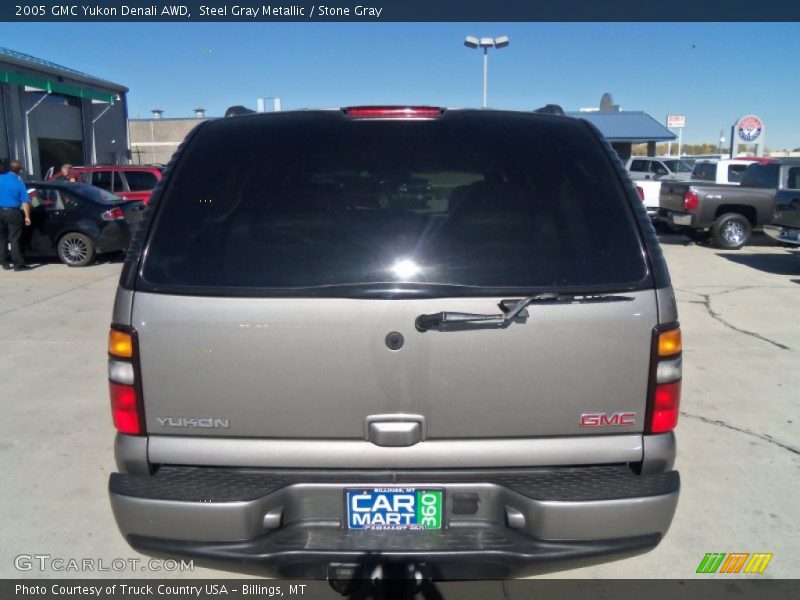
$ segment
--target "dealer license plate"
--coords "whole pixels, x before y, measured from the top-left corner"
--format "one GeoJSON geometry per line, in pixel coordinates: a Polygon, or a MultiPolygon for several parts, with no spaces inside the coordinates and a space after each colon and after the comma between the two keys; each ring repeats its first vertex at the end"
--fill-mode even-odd
{"type": "Polygon", "coordinates": [[[691,215],[680,215],[672,213],[671,218],[673,224],[680,225],[691,225],[692,218],[691,215]]]}
{"type": "Polygon", "coordinates": [[[389,487],[345,489],[347,521],[348,528],[353,529],[386,530],[412,530],[441,529],[443,520],[444,492],[440,489],[389,487]]]}

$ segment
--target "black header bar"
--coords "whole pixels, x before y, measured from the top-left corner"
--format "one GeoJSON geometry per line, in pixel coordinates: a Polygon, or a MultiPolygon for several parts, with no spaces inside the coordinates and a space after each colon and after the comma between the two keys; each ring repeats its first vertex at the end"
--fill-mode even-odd
{"type": "Polygon", "coordinates": [[[669,580],[530,580],[455,582],[425,582],[416,597],[410,592],[415,589],[411,582],[387,581],[374,582],[353,580],[345,594],[334,591],[327,582],[318,580],[204,579],[34,579],[0,580],[0,597],[6,600],[270,600],[278,598],[300,600],[341,600],[345,598],[370,598],[378,600],[401,597],[440,598],[447,600],[488,600],[508,598],[522,598],[534,600],[593,600],[603,598],[622,600],[639,600],[646,598],[653,600],[786,600],[796,596],[797,582],[790,580],[775,580],[730,575],[711,579],[669,580]],[[408,596],[397,594],[408,591],[408,596]]]}
{"type": "Polygon", "coordinates": [[[0,5],[0,21],[15,22],[283,22],[607,22],[765,22],[800,21],[800,2],[787,2],[783,0],[761,0],[755,4],[752,0],[673,0],[667,3],[651,3],[638,0],[529,0],[525,1],[449,0],[366,0],[362,2],[345,0],[278,2],[251,0],[186,0],[174,2],[159,0],[99,0],[91,1],[49,0],[4,0],[0,5]]]}

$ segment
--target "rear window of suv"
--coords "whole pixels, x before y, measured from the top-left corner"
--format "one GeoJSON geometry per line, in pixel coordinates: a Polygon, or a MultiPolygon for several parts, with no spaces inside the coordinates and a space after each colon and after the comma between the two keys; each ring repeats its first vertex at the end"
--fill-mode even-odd
{"type": "Polygon", "coordinates": [[[717,164],[715,163],[704,162],[695,164],[692,174],[692,179],[703,181],[716,181],[716,176],[717,164]]]}
{"type": "Polygon", "coordinates": [[[232,118],[203,125],[184,149],[157,209],[140,273],[139,287],[153,291],[182,292],[341,294],[358,296],[370,290],[408,289],[433,290],[446,285],[450,293],[477,294],[491,290],[552,289],[633,289],[649,280],[645,255],[624,190],[606,150],[583,122],[556,117],[464,111],[429,120],[354,120],[336,113],[316,112],[232,118]]]}

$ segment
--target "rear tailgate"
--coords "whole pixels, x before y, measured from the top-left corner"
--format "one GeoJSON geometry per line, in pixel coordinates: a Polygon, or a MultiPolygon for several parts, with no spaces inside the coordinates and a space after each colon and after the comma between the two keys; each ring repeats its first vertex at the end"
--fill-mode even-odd
{"type": "Polygon", "coordinates": [[[685,212],[684,205],[684,194],[692,190],[693,186],[689,183],[670,181],[662,181],[659,199],[659,205],[661,209],[676,212],[685,212]]]}
{"type": "Polygon", "coordinates": [[[502,298],[462,298],[401,301],[334,299],[229,299],[136,294],[132,324],[139,332],[147,426],[150,433],[288,438],[362,439],[366,416],[403,412],[424,417],[428,439],[573,435],[641,431],[644,416],[652,325],[657,320],[654,292],[627,294],[631,301],[530,307],[527,322],[514,324],[505,329],[469,329],[461,331],[415,331],[414,320],[421,313],[444,311],[493,313],[502,298]],[[580,426],[582,414],[634,413],[633,425],[598,428],[580,426]],[[398,332],[404,337],[403,347],[395,351],[385,343],[389,332],[398,332]],[[204,419],[222,426],[196,427],[188,419],[204,419]]]}

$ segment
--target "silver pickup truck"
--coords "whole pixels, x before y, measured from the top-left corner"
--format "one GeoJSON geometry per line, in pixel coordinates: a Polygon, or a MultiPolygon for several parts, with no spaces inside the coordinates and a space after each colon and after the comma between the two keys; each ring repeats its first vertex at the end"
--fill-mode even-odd
{"type": "Polygon", "coordinates": [[[715,246],[722,249],[733,250],[741,248],[748,240],[753,229],[760,228],[772,220],[773,208],[776,203],[783,203],[785,198],[800,196],[800,191],[792,186],[798,185],[800,170],[800,158],[785,158],[756,163],[749,166],[744,173],[739,187],[693,182],[674,182],[666,181],[662,183],[657,220],[686,233],[695,240],[702,241],[710,236],[715,246]]]}

